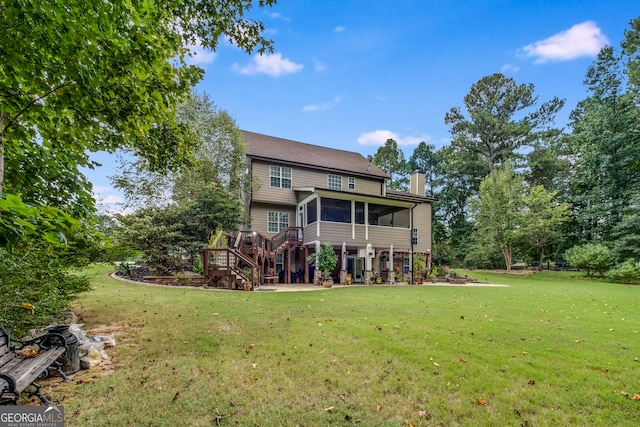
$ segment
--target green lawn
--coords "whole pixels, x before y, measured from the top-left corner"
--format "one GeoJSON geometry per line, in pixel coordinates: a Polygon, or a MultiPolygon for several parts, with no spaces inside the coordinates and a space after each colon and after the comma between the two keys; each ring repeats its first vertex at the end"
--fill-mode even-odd
{"type": "Polygon", "coordinates": [[[142,286],[108,279],[106,266],[89,270],[96,289],[82,296],[77,305],[87,329],[103,325],[116,331],[117,346],[112,349],[114,372],[90,382],[57,387],[51,397],[63,402],[68,426],[160,425],[323,426],[401,426],[405,425],[532,426],[582,425],[587,426],[637,426],[640,422],[640,402],[632,397],[640,392],[640,287],[587,281],[572,277],[576,273],[543,273],[522,277],[465,272],[480,279],[512,285],[508,287],[439,287],[433,286],[357,287],[293,293],[212,291],[142,286]]]}

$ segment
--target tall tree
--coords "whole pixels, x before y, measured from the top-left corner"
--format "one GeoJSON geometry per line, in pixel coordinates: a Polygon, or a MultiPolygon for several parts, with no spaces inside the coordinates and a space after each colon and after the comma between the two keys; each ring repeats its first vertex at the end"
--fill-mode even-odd
{"type": "Polygon", "coordinates": [[[192,92],[188,98],[181,104],[178,110],[178,117],[189,125],[194,132],[194,137],[197,141],[194,152],[195,166],[186,170],[177,178],[174,194],[175,198],[184,197],[194,193],[194,187],[206,183],[216,183],[231,193],[234,197],[239,198],[243,190],[247,190],[250,183],[245,173],[245,147],[242,135],[234,119],[227,111],[217,109],[207,93],[200,94],[192,92]]]}
{"type": "Polygon", "coordinates": [[[497,73],[483,78],[472,86],[470,91],[464,98],[464,103],[468,116],[464,115],[460,107],[453,107],[445,116],[445,123],[451,126],[452,141],[451,146],[465,158],[477,163],[477,176],[481,179],[492,171],[496,165],[501,165],[508,161],[517,161],[520,156],[519,150],[528,146],[545,132],[548,132],[557,112],[562,108],[564,101],[555,98],[542,104],[538,107],[533,85],[517,84],[513,78],[497,73]]]}
{"type": "Polygon", "coordinates": [[[613,228],[611,233],[612,253],[618,262],[622,262],[629,259],[640,260],[640,192],[634,198],[628,206],[621,219],[613,228]]]}
{"type": "Polygon", "coordinates": [[[637,17],[629,22],[630,28],[624,32],[624,38],[621,43],[622,52],[625,59],[624,64],[626,68],[626,74],[628,78],[628,83],[630,90],[630,92],[634,94],[637,102],[639,102],[640,92],[640,17],[637,17]]]}
{"type": "Polygon", "coordinates": [[[191,140],[193,157],[190,165],[179,170],[165,173],[154,172],[146,159],[133,156],[121,156],[119,173],[110,177],[112,184],[123,192],[128,206],[137,207],[152,205],[162,206],[174,202],[187,202],[193,198],[199,187],[208,186],[214,184],[226,190],[234,197],[239,199],[243,190],[247,190],[251,183],[245,173],[245,149],[243,139],[235,121],[227,111],[217,109],[206,93],[200,94],[193,92],[177,107],[177,118],[191,130],[192,136],[191,140]]]}
{"type": "Polygon", "coordinates": [[[436,193],[437,180],[441,173],[441,164],[442,162],[440,154],[433,144],[428,144],[422,140],[417,146],[408,160],[406,168],[408,173],[418,170],[425,174],[425,193],[432,196],[436,193]]]}
{"type": "Polygon", "coordinates": [[[399,190],[407,188],[407,178],[404,154],[394,139],[388,139],[383,146],[379,147],[372,159],[373,163],[380,168],[391,177],[387,185],[390,188],[399,190]]]}
{"type": "Polygon", "coordinates": [[[562,138],[561,134],[553,135],[548,134],[545,138],[534,141],[532,145],[532,149],[525,155],[525,179],[529,187],[540,185],[544,186],[547,190],[566,189],[566,177],[563,173],[570,169],[570,165],[566,157],[563,155],[560,142],[562,138]]]}
{"type": "Polygon", "coordinates": [[[213,183],[195,188],[195,193],[188,202],[163,206],[151,206],[139,209],[132,213],[116,215],[123,227],[115,229],[115,240],[121,242],[127,242],[130,248],[141,251],[150,265],[168,271],[177,267],[184,256],[193,260],[197,257],[201,248],[205,247],[215,230],[220,229],[232,231],[239,221],[241,206],[240,200],[230,195],[227,191],[213,183]]]}
{"type": "Polygon", "coordinates": [[[518,230],[521,223],[521,194],[523,190],[523,182],[521,177],[516,174],[509,162],[503,166],[494,170],[481,182],[479,198],[475,204],[476,230],[473,232],[488,235],[503,255],[507,270],[511,270],[513,259],[513,248],[519,237],[518,230]]]}
{"type": "MultiPolygon", "coordinates": [[[[271,50],[271,41],[263,37],[263,24],[245,17],[254,2],[250,0],[231,0],[227,2],[203,2],[199,0],[125,0],[116,2],[65,0],[47,0],[26,3],[21,0],[3,0],[0,5],[0,122],[0,193],[9,191],[20,196],[26,201],[57,203],[68,212],[83,213],[92,211],[93,206],[89,186],[78,168],[92,165],[87,153],[102,150],[111,152],[125,147],[147,160],[152,170],[161,171],[182,164],[190,158],[189,131],[175,119],[175,106],[203,76],[203,70],[184,61],[190,53],[188,46],[198,43],[214,50],[222,35],[246,52],[271,50]]],[[[259,7],[272,5],[276,0],[258,0],[259,7]]]]}
{"type": "Polygon", "coordinates": [[[522,201],[523,209],[521,217],[521,228],[520,233],[538,249],[540,265],[544,262],[545,249],[561,235],[560,225],[568,220],[570,216],[568,205],[557,200],[557,192],[549,192],[541,185],[537,185],[530,189],[529,193],[522,197],[522,201]]]}
{"type": "MultiPolygon", "coordinates": [[[[624,67],[631,59],[616,54],[611,46],[602,49],[597,58],[587,71],[585,81],[590,96],[579,103],[570,116],[572,131],[564,140],[564,148],[572,166],[569,178],[569,200],[577,217],[576,237],[588,241],[598,241],[611,239],[610,232],[621,219],[633,196],[640,191],[640,113],[633,84],[625,80],[629,72],[624,67]]],[[[638,36],[635,30],[626,33],[627,37],[638,36]]]]}

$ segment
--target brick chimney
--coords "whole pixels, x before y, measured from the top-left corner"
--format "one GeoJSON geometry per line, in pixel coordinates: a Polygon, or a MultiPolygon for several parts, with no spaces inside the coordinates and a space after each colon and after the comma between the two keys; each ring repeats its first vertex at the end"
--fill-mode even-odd
{"type": "Polygon", "coordinates": [[[419,171],[420,170],[415,170],[410,177],[410,193],[421,196],[425,196],[425,174],[419,171]]]}

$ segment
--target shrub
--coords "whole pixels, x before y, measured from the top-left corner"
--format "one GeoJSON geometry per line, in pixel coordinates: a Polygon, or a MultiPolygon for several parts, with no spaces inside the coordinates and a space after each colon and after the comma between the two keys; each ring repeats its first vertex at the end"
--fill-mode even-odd
{"type": "Polygon", "coordinates": [[[428,278],[427,266],[426,261],[426,254],[416,253],[413,257],[413,270],[415,278],[425,279],[428,278]]]}
{"type": "Polygon", "coordinates": [[[195,262],[193,264],[193,272],[199,274],[203,274],[204,268],[203,263],[201,258],[197,258],[195,262]]]}
{"type": "Polygon", "coordinates": [[[43,327],[53,322],[63,323],[68,321],[70,303],[78,293],[89,290],[89,284],[87,279],[79,275],[69,272],[68,266],[63,262],[64,252],[60,247],[32,246],[21,252],[9,252],[0,248],[0,318],[0,322],[13,334],[21,336],[29,329],[43,327]]]}
{"type": "Polygon", "coordinates": [[[640,281],[640,264],[633,259],[629,259],[622,263],[617,264],[615,267],[608,271],[606,275],[609,279],[617,282],[628,283],[640,281]]]}
{"type": "Polygon", "coordinates": [[[318,251],[308,256],[308,262],[313,265],[322,272],[323,279],[327,279],[330,278],[337,265],[338,257],[330,242],[325,242],[318,251]]]}
{"type": "Polygon", "coordinates": [[[583,245],[575,246],[569,249],[565,253],[565,257],[572,266],[586,270],[588,276],[590,277],[597,273],[602,277],[604,277],[604,272],[609,268],[611,261],[611,257],[609,249],[604,244],[597,244],[589,243],[583,245]]]}
{"type": "Polygon", "coordinates": [[[127,262],[115,262],[112,264],[114,267],[115,271],[119,276],[128,277],[132,276],[132,270],[131,265],[127,262]]]}

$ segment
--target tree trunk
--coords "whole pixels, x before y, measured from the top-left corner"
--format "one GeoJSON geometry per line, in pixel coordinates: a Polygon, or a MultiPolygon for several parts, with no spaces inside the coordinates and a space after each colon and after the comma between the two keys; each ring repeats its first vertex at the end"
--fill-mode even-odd
{"type": "Polygon", "coordinates": [[[507,271],[511,271],[512,259],[512,251],[510,247],[504,247],[502,250],[506,265],[506,269],[507,271]]]}

